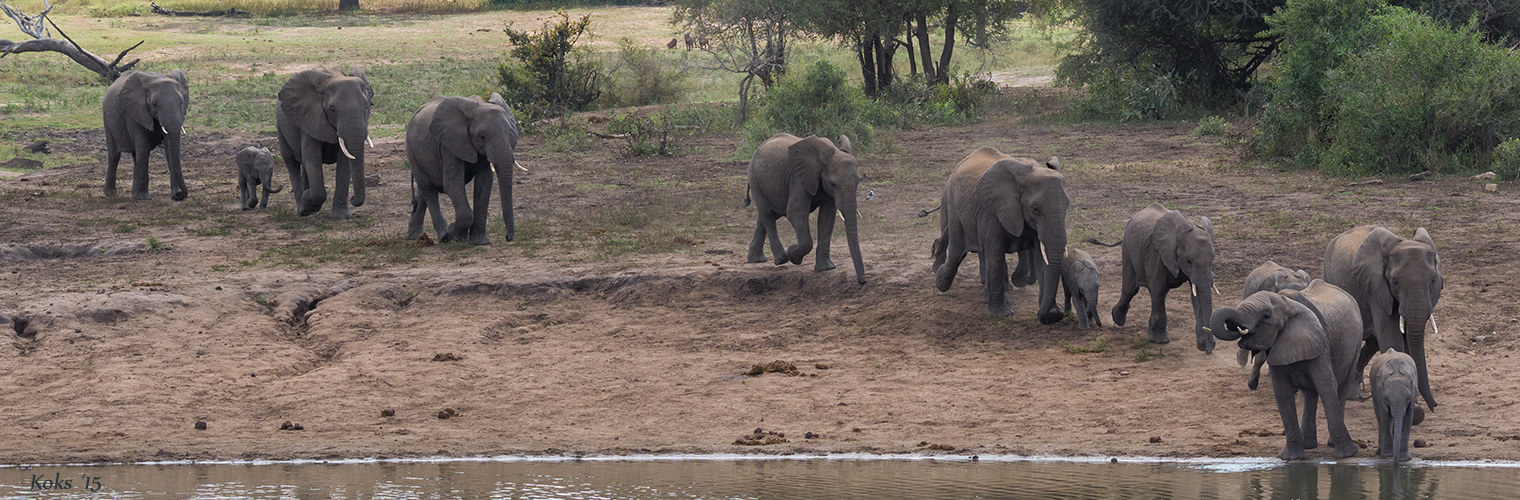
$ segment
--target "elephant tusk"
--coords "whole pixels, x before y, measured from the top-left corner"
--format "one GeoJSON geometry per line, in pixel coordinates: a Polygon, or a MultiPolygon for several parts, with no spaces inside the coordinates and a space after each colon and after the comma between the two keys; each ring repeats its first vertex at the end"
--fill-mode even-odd
{"type": "Polygon", "coordinates": [[[1244,327],[1240,327],[1239,330],[1242,336],[1247,335],[1251,333],[1249,329],[1244,327]]]}
{"type": "Polygon", "coordinates": [[[1405,327],[1405,322],[1402,316],[1401,315],[1399,322],[1399,327],[1401,334],[1407,334],[1405,327]]]}
{"type": "Polygon", "coordinates": [[[358,159],[352,155],[346,147],[346,144],[341,135],[338,140],[341,149],[343,153],[348,159],[353,160],[358,159]]]}
{"type": "Polygon", "coordinates": [[[843,212],[836,212],[836,216],[842,221],[844,220],[842,213],[843,212]]]}
{"type": "Polygon", "coordinates": [[[1213,332],[1211,328],[1207,327],[1201,327],[1201,328],[1204,332],[1212,334],[1213,332]]]}
{"type": "Polygon", "coordinates": [[[375,147],[373,141],[371,137],[367,135],[366,140],[367,143],[370,148],[374,148],[375,147]]]}
{"type": "Polygon", "coordinates": [[[167,135],[168,133],[166,129],[162,126],[161,125],[161,130],[164,135],[167,135]]]}
{"type": "Polygon", "coordinates": [[[528,169],[527,169],[519,163],[518,162],[514,160],[514,166],[524,172],[528,172],[528,169]]]}
{"type": "Polygon", "coordinates": [[[1196,285],[1190,283],[1190,285],[1192,296],[1196,298],[1198,295],[1197,289],[1196,285]]]}
{"type": "Polygon", "coordinates": [[[1213,285],[1213,293],[1216,295],[1222,295],[1219,291],[1217,287],[1217,285],[1213,285]]]}
{"type": "Polygon", "coordinates": [[[1439,335],[1439,329],[1434,318],[1434,317],[1433,313],[1430,317],[1430,321],[1433,328],[1433,332],[1435,335],[1439,335]]]}
{"type": "Polygon", "coordinates": [[[187,130],[182,126],[181,129],[181,133],[184,134],[188,134],[187,130]]]}

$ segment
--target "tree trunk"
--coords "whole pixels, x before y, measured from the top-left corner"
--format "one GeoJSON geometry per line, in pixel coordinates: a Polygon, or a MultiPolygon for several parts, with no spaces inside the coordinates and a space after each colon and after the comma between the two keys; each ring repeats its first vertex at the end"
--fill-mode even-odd
{"type": "Polygon", "coordinates": [[[932,53],[928,38],[927,31],[926,13],[920,12],[916,14],[916,27],[913,34],[918,38],[918,43],[920,54],[920,58],[923,62],[923,72],[927,80],[931,82],[936,81],[937,77],[936,72],[931,55],[932,53]]]}
{"type": "Polygon", "coordinates": [[[875,66],[872,47],[868,37],[862,37],[856,44],[860,59],[863,77],[863,85],[866,95],[875,96],[878,88],[877,84],[875,66]]]}
{"type": "Polygon", "coordinates": [[[908,32],[908,36],[906,36],[906,47],[910,65],[910,76],[917,75],[918,73],[914,49],[912,33],[912,26],[910,22],[908,32]]]}
{"type": "Polygon", "coordinates": [[[949,80],[949,69],[955,43],[955,30],[959,14],[959,3],[951,1],[948,6],[944,20],[944,40],[935,80],[939,84],[947,84],[949,80]]]}
{"type": "Polygon", "coordinates": [[[891,42],[890,35],[884,36],[873,36],[872,41],[876,52],[877,80],[877,87],[879,92],[888,89],[895,80],[894,56],[896,46],[891,42]]]}
{"type": "Polygon", "coordinates": [[[339,10],[342,11],[356,10],[360,7],[359,0],[339,0],[339,10]]]}

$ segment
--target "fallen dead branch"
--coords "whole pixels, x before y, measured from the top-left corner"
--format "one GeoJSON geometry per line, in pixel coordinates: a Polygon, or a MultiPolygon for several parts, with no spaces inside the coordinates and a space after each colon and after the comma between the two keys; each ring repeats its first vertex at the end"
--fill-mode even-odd
{"type": "Polygon", "coordinates": [[[0,0],[0,10],[15,21],[22,32],[35,39],[19,42],[0,38],[0,58],[13,54],[29,52],[55,52],[63,54],[82,66],[98,74],[107,81],[112,81],[136,65],[141,59],[136,59],[124,64],[120,64],[128,52],[142,45],[142,41],[120,52],[113,61],[108,62],[103,58],[84,49],[50,19],[45,18],[53,6],[45,2],[46,7],[42,13],[34,17],[22,14],[0,0]],[[50,25],[65,39],[61,40],[52,37],[46,26],[50,25]]]}
{"type": "Polygon", "coordinates": [[[251,13],[236,8],[208,11],[179,11],[167,9],[150,2],[151,12],[155,14],[180,17],[229,17],[241,15],[248,15],[251,13]]]}

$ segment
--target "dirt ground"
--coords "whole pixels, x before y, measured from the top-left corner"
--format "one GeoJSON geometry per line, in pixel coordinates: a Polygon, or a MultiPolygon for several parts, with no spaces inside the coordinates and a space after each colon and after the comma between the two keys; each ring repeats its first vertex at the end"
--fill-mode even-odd
{"type": "MultiPolygon", "coordinates": [[[[736,143],[727,133],[687,136],[677,157],[624,159],[606,139],[584,152],[548,152],[539,136],[526,137],[518,152],[532,173],[517,176],[518,239],[506,243],[497,228],[489,247],[421,246],[404,240],[409,197],[399,140],[381,141],[368,157],[382,180],[350,222],[293,216],[289,193],[273,195],[269,212],[238,211],[231,157],[238,148],[271,139],[209,136],[187,138],[188,201],[169,202],[163,162],[155,155],[151,202],[101,196],[104,156],[100,132],[42,131],[3,139],[20,144],[49,138],[57,151],[97,158],[93,162],[0,180],[0,311],[28,321],[25,332],[7,332],[0,363],[0,463],[558,454],[841,452],[1275,457],[1284,443],[1270,388],[1249,392],[1230,343],[1207,355],[1194,349],[1185,292],[1168,302],[1173,344],[1144,343],[1148,302],[1137,300],[1129,325],[1117,327],[1106,317],[1118,294],[1119,250],[1084,244],[1104,272],[1102,328],[1077,330],[1073,320],[1043,326],[1033,319],[1035,289],[1011,292],[1014,317],[988,319],[974,273],[967,271],[947,294],[934,291],[928,253],[938,223],[915,213],[936,204],[947,173],[963,155],[984,144],[1029,157],[1061,156],[1072,198],[1070,240],[1117,240],[1129,215],[1152,202],[1214,219],[1220,306],[1233,303],[1249,270],[1267,258],[1318,275],[1328,240],[1356,224],[1381,224],[1402,235],[1427,226],[1441,251],[1446,283],[1430,348],[1432,385],[1441,405],[1414,431],[1419,459],[1520,459],[1520,264],[1520,198],[1513,182],[1486,193],[1481,182],[1458,176],[1347,187],[1348,180],[1240,159],[1231,137],[1193,137],[1191,123],[1069,124],[1050,117],[1062,100],[1057,90],[1009,89],[1011,107],[976,125],[908,131],[885,137],[860,161],[875,198],[862,202],[862,244],[869,284],[856,285],[839,234],[833,271],[744,262],[754,212],[741,206],[746,161],[726,161],[736,143]],[[747,375],[753,364],[791,362],[796,372],[747,375]],[[29,258],[50,248],[62,258],[29,258]],[[288,420],[305,430],[278,430],[288,420]]],[[[1370,402],[1350,402],[1346,418],[1353,438],[1375,447],[1376,429],[1370,402]]],[[[1325,445],[1310,457],[1329,458],[1325,445]]]]}

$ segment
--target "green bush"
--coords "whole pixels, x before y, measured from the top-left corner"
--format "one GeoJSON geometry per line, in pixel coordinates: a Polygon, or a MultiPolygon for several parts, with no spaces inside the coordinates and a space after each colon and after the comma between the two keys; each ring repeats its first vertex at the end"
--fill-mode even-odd
{"type": "Polygon", "coordinates": [[[586,151],[592,149],[593,143],[588,132],[589,128],[587,120],[583,118],[566,118],[552,121],[540,129],[540,133],[544,136],[543,143],[543,149],[554,152],[565,152],[586,151]]]}
{"type": "Polygon", "coordinates": [[[1499,176],[1513,179],[1520,178],[1520,138],[1512,138],[1502,142],[1495,148],[1491,168],[1499,176]]]}
{"type": "Polygon", "coordinates": [[[868,103],[863,111],[866,122],[876,126],[895,126],[899,128],[913,128],[925,125],[960,125],[972,121],[983,111],[987,95],[995,91],[996,85],[989,81],[975,78],[968,74],[953,76],[948,84],[934,85],[918,74],[893,84],[878,95],[875,102],[868,103]]]}
{"type": "Polygon", "coordinates": [[[1479,169],[1496,158],[1494,149],[1504,138],[1520,136],[1520,61],[1501,46],[1485,43],[1475,23],[1456,30],[1421,14],[1373,0],[1291,0],[1285,9],[1270,18],[1273,32],[1283,36],[1282,60],[1254,147],[1261,155],[1292,156],[1300,164],[1317,167],[1328,173],[1350,175],[1479,169]]]}
{"type": "Polygon", "coordinates": [[[738,155],[745,157],[772,135],[783,132],[802,137],[815,135],[833,140],[846,134],[856,146],[869,145],[874,127],[864,118],[864,112],[872,105],[861,89],[849,83],[843,70],[827,60],[819,60],[809,65],[801,75],[791,72],[762,96],[756,114],[757,119],[751,120],[746,126],[748,141],[738,155]]]}
{"type": "Polygon", "coordinates": [[[498,69],[498,79],[503,88],[501,94],[517,113],[520,121],[531,122],[543,117],[562,115],[567,112],[583,110],[601,95],[604,75],[601,65],[590,53],[589,49],[575,45],[589,29],[590,14],[575,20],[563,11],[556,11],[557,18],[549,18],[540,30],[528,32],[508,28],[504,29],[513,46],[510,55],[518,61],[504,63],[498,69]]]}
{"type": "Polygon", "coordinates": [[[602,96],[603,103],[609,107],[620,107],[675,103],[684,99],[691,78],[685,69],[662,57],[655,51],[628,38],[619,39],[619,48],[615,66],[607,72],[607,90],[602,96]]]}
{"type": "Polygon", "coordinates": [[[633,114],[621,113],[614,113],[608,123],[607,129],[609,133],[622,135],[624,142],[621,154],[630,157],[655,156],[670,156],[674,154],[677,140],[675,132],[675,126],[670,116],[664,113],[633,114]]]}
{"type": "Polygon", "coordinates": [[[1193,135],[1201,137],[1206,136],[1218,136],[1223,134],[1229,130],[1229,123],[1226,119],[1216,116],[1209,116],[1202,119],[1192,132],[1193,135]]]}
{"type": "MultiPolygon", "coordinates": [[[[1120,121],[1153,120],[1165,119],[1173,115],[1180,107],[1179,88],[1183,86],[1182,79],[1173,73],[1160,73],[1134,67],[1111,67],[1109,71],[1092,73],[1083,77],[1085,93],[1071,100],[1069,110],[1082,119],[1116,119],[1120,121]]],[[[1067,79],[1068,85],[1076,81],[1067,79]]]]}

